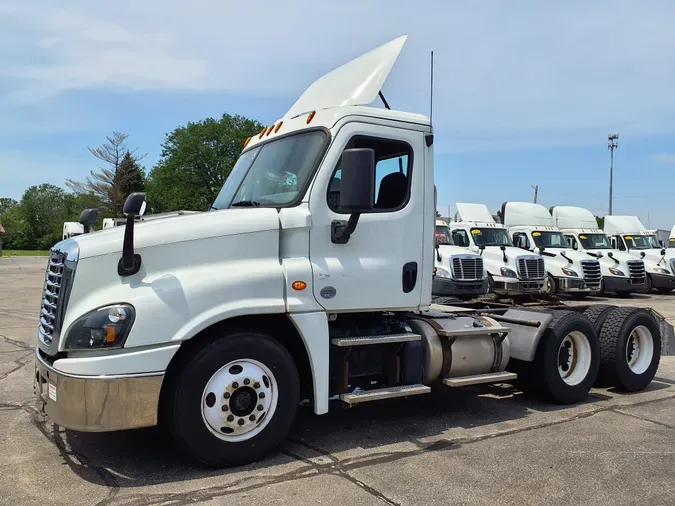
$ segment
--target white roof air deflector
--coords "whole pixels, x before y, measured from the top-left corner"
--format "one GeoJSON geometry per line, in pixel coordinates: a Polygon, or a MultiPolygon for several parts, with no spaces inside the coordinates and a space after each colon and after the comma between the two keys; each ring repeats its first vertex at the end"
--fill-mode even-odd
{"type": "Polygon", "coordinates": [[[284,116],[284,118],[292,118],[304,113],[333,107],[367,105],[375,100],[399,55],[408,36],[401,36],[362,55],[335,69],[317,80],[310,86],[306,90],[284,116]]]}
{"type": "Polygon", "coordinates": [[[475,222],[494,223],[495,221],[487,206],[483,204],[467,203],[457,203],[456,206],[462,221],[475,222]]]}
{"type": "Polygon", "coordinates": [[[541,226],[550,227],[554,226],[552,217],[548,210],[543,206],[539,204],[524,202],[507,202],[504,207],[504,214],[503,219],[505,227],[522,226],[541,226]]]}
{"type": "Polygon", "coordinates": [[[604,223],[604,231],[608,234],[629,234],[642,232],[646,232],[646,229],[637,216],[619,216],[613,215],[611,216],[606,216],[604,223]]]}
{"type": "Polygon", "coordinates": [[[594,215],[588,210],[584,208],[571,206],[555,206],[552,210],[553,224],[561,229],[599,229],[597,221],[594,215]]]}

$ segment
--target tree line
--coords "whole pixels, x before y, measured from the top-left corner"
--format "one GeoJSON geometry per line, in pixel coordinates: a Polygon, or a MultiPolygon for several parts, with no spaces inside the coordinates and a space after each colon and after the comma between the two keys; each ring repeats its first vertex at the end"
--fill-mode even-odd
{"type": "Polygon", "coordinates": [[[6,232],[0,236],[4,249],[35,250],[48,249],[61,239],[64,221],[77,221],[83,209],[95,207],[99,209],[98,229],[105,217],[120,217],[125,199],[131,192],[146,191],[149,212],[156,213],[177,210],[205,211],[212,204],[235,163],[247,138],[257,134],[265,127],[257,121],[237,115],[223,114],[220,119],[209,118],[182,126],[165,135],[159,161],[148,171],[140,164],[146,155],[128,147],[128,134],[114,131],[100,147],[87,149],[101,164],[83,181],[65,179],[63,187],[46,183],[29,187],[19,201],[8,197],[0,197],[0,223],[6,232]]]}

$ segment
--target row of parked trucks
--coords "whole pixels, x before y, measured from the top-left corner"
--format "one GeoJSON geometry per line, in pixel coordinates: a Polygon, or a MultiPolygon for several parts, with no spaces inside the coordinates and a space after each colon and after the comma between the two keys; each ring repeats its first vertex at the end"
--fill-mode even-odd
{"type": "Polygon", "coordinates": [[[498,214],[501,224],[496,221],[485,205],[465,203],[456,204],[461,220],[454,223],[436,219],[436,246],[433,294],[469,298],[492,292],[510,295],[565,293],[581,297],[594,293],[613,293],[619,295],[647,292],[655,289],[663,294],[675,289],[675,226],[667,247],[658,243],[654,235],[635,216],[606,216],[604,230],[599,229],[595,216],[586,208],[567,206],[555,206],[548,210],[543,205],[521,202],[505,202],[498,214]]]}
{"type": "MultiPolygon", "coordinates": [[[[594,384],[608,384],[627,391],[639,391],[651,383],[659,364],[662,337],[658,317],[646,309],[605,306],[543,308],[474,306],[462,307],[434,304],[432,270],[446,260],[443,244],[435,248],[434,130],[427,116],[371,107],[407,38],[402,36],[332,71],[310,86],[282,118],[245,142],[244,149],[210,211],[141,221],[146,205],[144,193],[130,194],[124,206],[125,224],[69,238],[52,247],[45,278],[35,352],[34,385],[39,406],[58,425],[70,430],[104,432],[158,425],[165,427],[181,451],[210,466],[228,466],[255,461],[271,453],[285,437],[303,400],[318,416],[327,413],[332,402],[347,406],[484,383],[520,383],[523,389],[564,405],[584,400],[594,384]]],[[[581,288],[569,279],[584,280],[583,261],[596,262],[593,282],[597,284],[597,258],[565,246],[552,223],[522,222],[522,213],[505,206],[503,226],[484,216],[470,215],[447,231],[466,241],[488,265],[495,289],[541,289],[550,270],[557,286],[581,288]],[[532,249],[544,247],[543,255],[511,245],[515,233],[526,235],[532,249]]],[[[631,279],[626,257],[619,260],[623,278],[631,279]]],[[[623,230],[616,233],[634,249],[636,243],[623,230]]],[[[578,242],[590,233],[583,225],[576,235],[578,242]]],[[[452,273],[453,264],[442,263],[452,273]]]]}

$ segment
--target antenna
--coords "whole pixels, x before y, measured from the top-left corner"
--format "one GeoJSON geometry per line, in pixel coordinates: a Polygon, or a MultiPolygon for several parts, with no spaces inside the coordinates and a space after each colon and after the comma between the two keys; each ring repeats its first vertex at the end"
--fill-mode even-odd
{"type": "Polygon", "coordinates": [[[380,90],[378,93],[378,94],[384,105],[386,109],[390,109],[390,107],[383,94],[380,90]]]}
{"type": "Polygon", "coordinates": [[[427,147],[431,147],[434,141],[433,128],[433,81],[434,67],[433,50],[431,51],[430,70],[430,111],[429,116],[431,131],[429,134],[425,135],[425,142],[427,147]]]}

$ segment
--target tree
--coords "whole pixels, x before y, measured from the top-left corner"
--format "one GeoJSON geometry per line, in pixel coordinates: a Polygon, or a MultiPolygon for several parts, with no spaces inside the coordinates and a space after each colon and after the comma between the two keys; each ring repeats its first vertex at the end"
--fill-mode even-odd
{"type": "Polygon", "coordinates": [[[5,197],[1,197],[3,198],[0,198],[0,223],[3,223],[2,222],[1,218],[4,213],[13,207],[17,206],[18,202],[14,199],[5,197]]]}
{"type": "Polygon", "coordinates": [[[90,171],[90,175],[85,182],[79,182],[67,179],[65,184],[77,194],[92,194],[99,198],[103,205],[107,207],[117,215],[121,213],[126,195],[123,191],[132,188],[131,192],[143,190],[143,171],[137,163],[147,155],[136,155],[137,149],[130,151],[127,147],[128,134],[113,131],[112,136],[107,136],[107,142],[97,148],[88,147],[90,153],[107,165],[98,168],[100,172],[90,171]],[[126,175],[118,175],[119,167],[127,159],[127,170],[133,165],[134,169],[126,175]],[[130,165],[129,159],[134,162],[130,165]]]}
{"type": "Polygon", "coordinates": [[[43,184],[39,186],[32,186],[26,190],[21,200],[20,208],[24,224],[27,243],[23,246],[27,249],[47,249],[60,240],[64,219],[68,210],[68,195],[63,189],[51,184],[43,184]]]}
{"type": "Polygon", "coordinates": [[[148,206],[155,211],[179,210],[207,210],[214,201],[241,152],[245,139],[259,133],[264,126],[259,122],[237,115],[224,114],[219,120],[211,118],[179,127],[166,136],[160,160],[150,172],[147,186],[148,206]]]}
{"type": "Polygon", "coordinates": [[[605,221],[604,217],[595,216],[598,226],[599,229],[604,229],[604,221],[605,221]]]}
{"type": "Polygon", "coordinates": [[[114,193],[115,211],[121,214],[125,200],[130,193],[141,191],[145,190],[144,176],[142,170],[137,162],[129,151],[127,151],[119,165],[113,179],[112,190],[114,193]]]}

